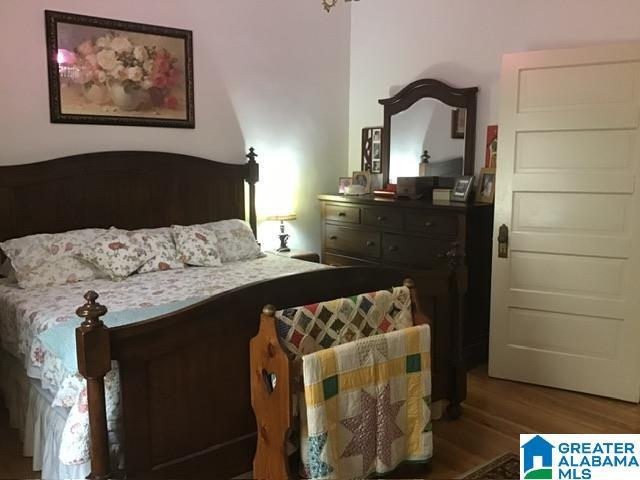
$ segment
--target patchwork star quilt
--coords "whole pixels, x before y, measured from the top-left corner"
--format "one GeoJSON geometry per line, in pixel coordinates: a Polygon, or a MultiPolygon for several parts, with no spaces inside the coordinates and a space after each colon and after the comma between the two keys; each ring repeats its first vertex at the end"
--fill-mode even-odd
{"type": "MultiPolygon", "coordinates": [[[[361,478],[391,471],[405,460],[425,462],[432,457],[431,409],[430,330],[428,324],[388,331],[384,334],[366,337],[303,356],[304,398],[300,398],[301,456],[307,477],[316,479],[343,478],[361,478]]],[[[379,317],[385,319],[389,309],[379,317]]],[[[341,303],[335,305],[339,312],[341,303]]]]}

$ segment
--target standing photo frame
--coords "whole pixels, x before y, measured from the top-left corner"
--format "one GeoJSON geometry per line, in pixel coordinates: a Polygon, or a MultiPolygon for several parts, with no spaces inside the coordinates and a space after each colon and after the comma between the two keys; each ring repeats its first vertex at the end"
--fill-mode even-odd
{"type": "Polygon", "coordinates": [[[367,171],[354,171],[352,177],[352,188],[357,186],[359,191],[361,186],[362,193],[371,193],[371,172],[367,171]]]}
{"type": "Polygon", "coordinates": [[[490,168],[485,168],[481,169],[476,196],[477,201],[485,203],[494,203],[496,178],[496,169],[492,167],[490,168]]]}
{"type": "Polygon", "coordinates": [[[366,127],[362,129],[362,138],[361,169],[376,174],[382,173],[382,127],[366,127]]]}
{"type": "Polygon", "coordinates": [[[456,178],[453,188],[451,192],[451,201],[462,202],[467,202],[470,196],[470,193],[472,189],[474,177],[470,175],[468,176],[463,176],[456,178]]]}
{"type": "Polygon", "coordinates": [[[338,193],[343,194],[347,191],[348,188],[352,185],[353,179],[352,177],[339,177],[338,188],[338,193]]]}
{"type": "Polygon", "coordinates": [[[187,30],[45,10],[47,55],[49,82],[50,119],[52,123],[66,123],[191,128],[195,128],[192,31],[187,30]]]}

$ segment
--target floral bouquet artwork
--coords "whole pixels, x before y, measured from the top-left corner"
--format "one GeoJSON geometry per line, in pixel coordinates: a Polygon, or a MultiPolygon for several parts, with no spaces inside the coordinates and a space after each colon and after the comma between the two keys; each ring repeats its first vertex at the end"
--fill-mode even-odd
{"type": "Polygon", "coordinates": [[[91,123],[183,127],[194,128],[191,32],[187,31],[46,11],[52,122],[91,123]]]}

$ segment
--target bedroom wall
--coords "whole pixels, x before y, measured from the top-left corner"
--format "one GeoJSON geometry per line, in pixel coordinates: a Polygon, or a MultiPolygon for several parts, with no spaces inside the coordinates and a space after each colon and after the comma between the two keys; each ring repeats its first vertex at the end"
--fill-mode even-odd
{"type": "Polygon", "coordinates": [[[509,52],[570,47],[619,41],[640,40],[638,21],[640,17],[640,3],[636,0],[564,0],[560,2],[547,0],[363,0],[353,5],[351,15],[351,66],[349,170],[358,170],[360,165],[360,133],[362,127],[382,124],[382,108],[376,100],[394,95],[403,86],[418,78],[433,77],[460,87],[479,86],[476,161],[478,171],[484,164],[484,146],[487,124],[497,124],[499,95],[498,86],[502,54],[509,52]]]}
{"type": "MultiPolygon", "coordinates": [[[[261,166],[260,207],[268,206],[274,193],[289,199],[296,194],[298,220],[291,223],[292,245],[320,251],[320,216],[316,193],[335,189],[338,176],[346,174],[348,113],[350,9],[342,6],[327,16],[317,0],[282,0],[267,2],[260,0],[213,1],[209,0],[169,0],[89,2],[85,0],[1,0],[0,6],[0,63],[4,66],[0,81],[1,112],[0,117],[0,165],[20,164],[83,152],[119,149],[157,150],[186,153],[227,162],[243,162],[246,149],[251,145],[257,149],[261,166]],[[44,9],[57,10],[188,29],[194,32],[195,100],[196,130],[159,128],[50,124],[49,117],[44,22],[44,9]]],[[[268,248],[277,240],[271,234],[276,225],[269,221],[261,226],[260,238],[268,248]]]]}

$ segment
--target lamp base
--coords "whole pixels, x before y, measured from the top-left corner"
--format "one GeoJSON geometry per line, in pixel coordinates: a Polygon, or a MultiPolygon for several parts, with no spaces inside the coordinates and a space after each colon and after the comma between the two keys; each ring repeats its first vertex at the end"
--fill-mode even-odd
{"type": "Polygon", "coordinates": [[[289,252],[290,250],[287,244],[288,238],[289,240],[289,235],[284,233],[284,228],[281,228],[281,232],[282,232],[278,237],[280,241],[280,245],[276,252],[278,252],[282,253],[283,252],[289,252]]]}

